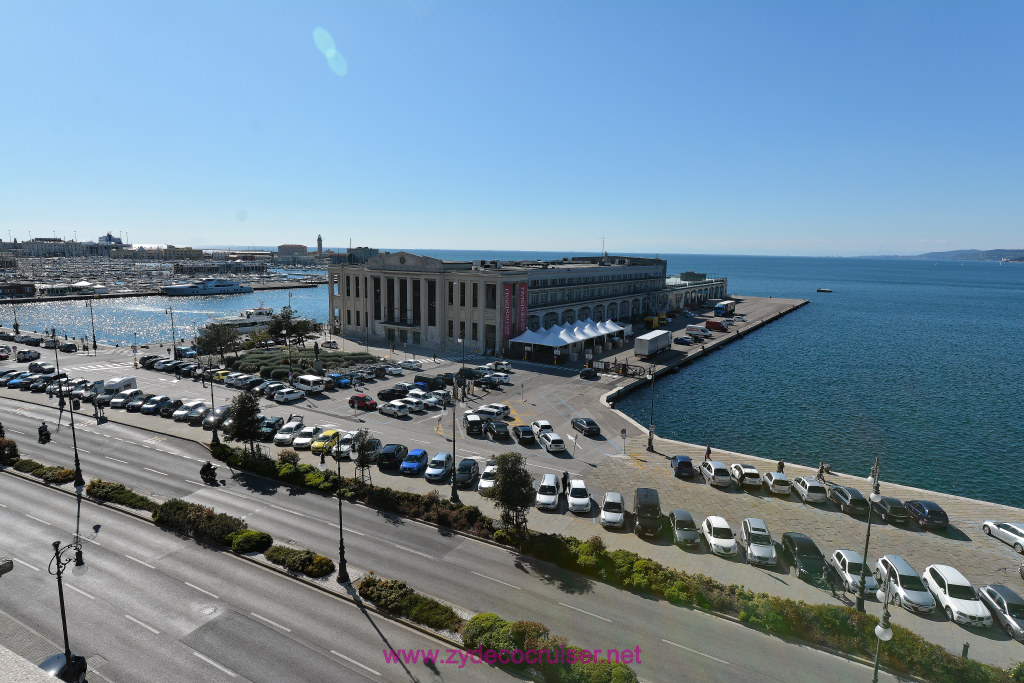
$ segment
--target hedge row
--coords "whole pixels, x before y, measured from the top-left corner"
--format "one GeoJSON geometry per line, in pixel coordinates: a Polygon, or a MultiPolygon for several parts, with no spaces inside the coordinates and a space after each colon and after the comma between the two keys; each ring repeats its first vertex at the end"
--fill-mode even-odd
{"type": "Polygon", "coordinates": [[[92,479],[86,487],[86,493],[91,497],[125,506],[130,508],[154,512],[160,505],[148,497],[136,493],[122,484],[113,482],[108,482],[98,479],[92,479]]]}
{"type": "Polygon", "coordinates": [[[337,490],[338,484],[337,474],[329,470],[324,472],[309,464],[296,464],[288,462],[277,462],[262,453],[252,454],[240,448],[235,448],[223,443],[209,445],[214,459],[220,460],[237,469],[241,469],[289,483],[329,493],[337,490]]]}
{"type": "Polygon", "coordinates": [[[212,508],[178,499],[172,499],[159,505],[152,515],[154,523],[202,541],[219,545],[231,546],[234,533],[246,529],[246,523],[241,519],[222,513],[215,513],[212,508]]]}
{"type": "Polygon", "coordinates": [[[314,578],[322,577],[330,574],[335,571],[335,563],[326,557],[305,549],[296,549],[280,545],[274,545],[264,553],[265,557],[272,562],[283,566],[290,570],[302,573],[314,578]]]}
{"type": "MultiPolygon", "coordinates": [[[[264,372],[269,368],[283,369],[287,372],[289,357],[288,351],[284,348],[253,349],[238,357],[225,357],[223,365],[225,369],[253,373],[259,372],[264,377],[269,376],[264,372]]],[[[341,369],[378,362],[378,357],[362,352],[333,352],[320,350],[319,358],[324,368],[341,369]]],[[[317,357],[310,343],[307,347],[293,346],[291,352],[292,367],[303,370],[311,369],[317,357]]]]}
{"type": "MultiPolygon", "coordinates": [[[[638,681],[636,674],[625,662],[594,658],[591,653],[569,645],[564,637],[552,635],[547,627],[540,623],[527,621],[509,622],[492,613],[474,615],[462,628],[462,636],[465,649],[471,651],[479,648],[483,651],[531,651],[544,652],[537,664],[510,665],[523,670],[529,666],[538,670],[543,674],[544,680],[555,683],[629,683],[638,681]]],[[[633,651],[622,653],[622,659],[632,660],[633,651]]]]}
{"type": "Polygon", "coordinates": [[[358,587],[358,594],[383,610],[436,630],[445,630],[457,632],[462,628],[464,621],[450,606],[416,592],[401,581],[377,578],[372,572],[363,578],[358,587]]]}
{"type": "Polygon", "coordinates": [[[49,483],[65,484],[74,480],[75,476],[74,470],[69,469],[56,466],[47,466],[30,459],[19,459],[13,462],[14,469],[18,471],[30,474],[49,483]]]}
{"type": "Polygon", "coordinates": [[[16,442],[12,440],[4,438],[0,438],[0,466],[6,466],[14,464],[20,457],[19,450],[16,442]]]}

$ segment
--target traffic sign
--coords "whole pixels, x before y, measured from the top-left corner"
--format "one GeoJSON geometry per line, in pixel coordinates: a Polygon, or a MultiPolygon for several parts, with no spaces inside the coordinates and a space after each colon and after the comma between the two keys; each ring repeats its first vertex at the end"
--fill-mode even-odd
{"type": "Polygon", "coordinates": [[[620,434],[621,438],[625,439],[627,435],[626,429],[624,427],[622,430],[621,428],[620,434]]]}

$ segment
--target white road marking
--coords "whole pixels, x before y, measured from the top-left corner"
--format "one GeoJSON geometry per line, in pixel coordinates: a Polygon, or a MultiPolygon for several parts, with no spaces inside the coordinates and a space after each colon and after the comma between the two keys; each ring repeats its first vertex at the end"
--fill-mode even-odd
{"type": "Polygon", "coordinates": [[[270,505],[272,508],[286,512],[297,516],[304,517],[309,517],[309,516],[286,508],[275,505],[270,505]]]}
{"type": "Polygon", "coordinates": [[[104,456],[108,459],[119,462],[124,464],[128,464],[128,461],[121,460],[110,456],[104,456]]]}
{"type": "Polygon", "coordinates": [[[82,453],[91,454],[92,452],[88,450],[80,448],[79,451],[82,453]]]}
{"type": "Polygon", "coordinates": [[[67,587],[68,588],[83,595],[89,599],[96,599],[91,595],[69,583],[68,582],[67,587]]]}
{"type": "Polygon", "coordinates": [[[193,655],[200,659],[217,668],[232,677],[237,677],[236,673],[220,664],[205,656],[199,653],[200,652],[193,651],[193,655]]]}
{"type": "Polygon", "coordinates": [[[431,442],[425,441],[427,440],[414,439],[410,438],[409,440],[421,443],[429,444],[431,442]]]}
{"type": "Polygon", "coordinates": [[[160,631],[131,616],[132,615],[125,614],[124,616],[131,621],[145,628],[155,634],[160,634],[160,631]]]}
{"type": "Polygon", "coordinates": [[[273,621],[254,612],[249,613],[254,617],[286,632],[290,632],[292,630],[273,621]]]}
{"type": "Polygon", "coordinates": [[[473,574],[489,580],[517,590],[521,590],[521,588],[517,586],[480,573],[474,571],[473,574]]]}
{"type": "Polygon", "coordinates": [[[189,582],[185,582],[185,586],[186,585],[198,591],[208,595],[215,599],[219,599],[219,596],[212,593],[189,582]]]}
{"type": "Polygon", "coordinates": [[[341,658],[350,663],[360,667],[378,676],[381,676],[380,672],[377,671],[349,657],[334,650],[329,651],[340,658],[341,658]]]}
{"type": "Polygon", "coordinates": [[[84,537],[80,537],[82,538],[80,539],[102,547],[101,543],[93,539],[84,537]]]}
{"type": "Polygon", "coordinates": [[[200,482],[196,482],[191,480],[184,480],[188,483],[191,483],[195,485],[202,486],[204,486],[204,484],[200,482]]]}
{"type": "MultiPolygon", "coordinates": [[[[345,526],[344,531],[347,533],[352,533],[359,536],[365,536],[368,534],[346,527],[345,526]]],[[[337,529],[337,525],[333,525],[336,527],[337,529]]]]}
{"type": "Polygon", "coordinates": [[[131,556],[126,554],[125,556],[126,558],[138,563],[151,569],[156,569],[155,566],[149,564],[143,561],[131,556]]]}
{"type": "Polygon", "coordinates": [[[28,563],[21,560],[17,558],[12,558],[14,561],[19,563],[35,571],[39,571],[39,569],[28,563]]]}
{"type": "Polygon", "coordinates": [[[38,518],[31,515],[25,514],[25,516],[31,519],[44,524],[48,526],[52,526],[51,525],[50,523],[38,518]]]}
{"type": "Polygon", "coordinates": [[[430,559],[438,559],[428,554],[418,551],[404,546],[399,544],[393,544],[396,548],[430,559]]]}
{"type": "Polygon", "coordinates": [[[707,658],[726,665],[730,665],[730,663],[726,661],[713,656],[667,640],[662,639],[663,642],[676,647],[707,658]]]}
{"type": "Polygon", "coordinates": [[[250,499],[250,497],[246,495],[240,494],[226,490],[224,490],[223,493],[230,495],[248,500],[250,499]]]}
{"type": "Polygon", "coordinates": [[[475,455],[479,455],[479,453],[478,452],[462,449],[459,450],[460,454],[467,453],[475,455]]]}
{"type": "Polygon", "coordinates": [[[560,602],[559,604],[570,609],[577,611],[582,613],[602,620],[609,623],[612,623],[611,620],[604,617],[582,609],[560,602]]]}
{"type": "Polygon", "coordinates": [[[150,471],[159,475],[166,476],[170,476],[166,473],[164,473],[160,471],[145,467],[142,469],[149,471],[150,471]]]}

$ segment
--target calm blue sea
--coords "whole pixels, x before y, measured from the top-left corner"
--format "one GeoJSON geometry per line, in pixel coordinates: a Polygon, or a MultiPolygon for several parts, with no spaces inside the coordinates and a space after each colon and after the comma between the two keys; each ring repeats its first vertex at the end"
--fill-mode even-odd
{"type": "MultiPolygon", "coordinates": [[[[1010,484],[1024,454],[1024,305],[1024,264],[904,260],[690,255],[660,255],[668,261],[669,275],[688,270],[728,277],[732,294],[809,299],[811,304],[656,383],[654,423],[662,436],[814,466],[822,459],[844,472],[868,474],[875,453],[881,456],[882,479],[1024,507],[1024,488],[1010,484]],[[818,287],[832,288],[833,294],[815,293],[818,287]]],[[[230,315],[261,303],[278,309],[288,303],[288,290],[211,298],[144,298],[95,301],[96,336],[101,342],[126,344],[171,339],[169,305],[173,306],[177,337],[189,337],[213,315],[230,315]]],[[[18,319],[23,329],[38,330],[55,326],[59,335],[90,336],[89,310],[80,302],[18,305],[18,319]]],[[[303,316],[324,321],[327,314],[327,290],[322,288],[291,290],[293,307],[303,316]]],[[[416,252],[449,259],[550,259],[567,255],[542,252],[504,253],[442,250],[416,252]]],[[[649,421],[650,394],[642,390],[618,403],[621,408],[644,425],[649,421]]],[[[0,304],[0,323],[10,327],[13,306],[0,304]]]]}

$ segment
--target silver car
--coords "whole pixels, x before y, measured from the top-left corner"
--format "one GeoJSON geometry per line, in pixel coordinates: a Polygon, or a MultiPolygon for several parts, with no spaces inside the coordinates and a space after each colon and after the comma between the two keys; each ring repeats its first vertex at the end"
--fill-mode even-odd
{"type": "Polygon", "coordinates": [[[982,529],[987,535],[992,536],[1011,546],[1018,553],[1024,553],[1024,524],[1015,523],[999,522],[991,520],[986,520],[983,524],[982,529]]]}
{"type": "Polygon", "coordinates": [[[616,492],[608,492],[604,496],[600,509],[600,522],[604,527],[619,528],[624,528],[625,516],[623,498],[621,494],[616,492]]]}
{"type": "Polygon", "coordinates": [[[763,520],[755,518],[747,518],[742,521],[740,531],[740,538],[746,549],[746,563],[768,566],[774,566],[778,563],[774,542],[763,520]]]}
{"type": "Polygon", "coordinates": [[[1000,625],[1011,639],[1024,642],[1024,599],[1008,587],[1001,585],[984,585],[979,588],[978,592],[981,599],[991,613],[996,623],[1000,625]]]}
{"type": "Polygon", "coordinates": [[[925,613],[933,612],[936,606],[935,599],[924,584],[919,574],[900,556],[889,554],[881,557],[877,560],[874,575],[883,588],[887,579],[891,579],[890,592],[895,604],[912,612],[925,613]]]}
{"type": "Polygon", "coordinates": [[[682,510],[673,510],[669,516],[670,525],[673,531],[674,540],[677,544],[696,545],[700,543],[700,535],[692,516],[688,511],[682,510]]]}

